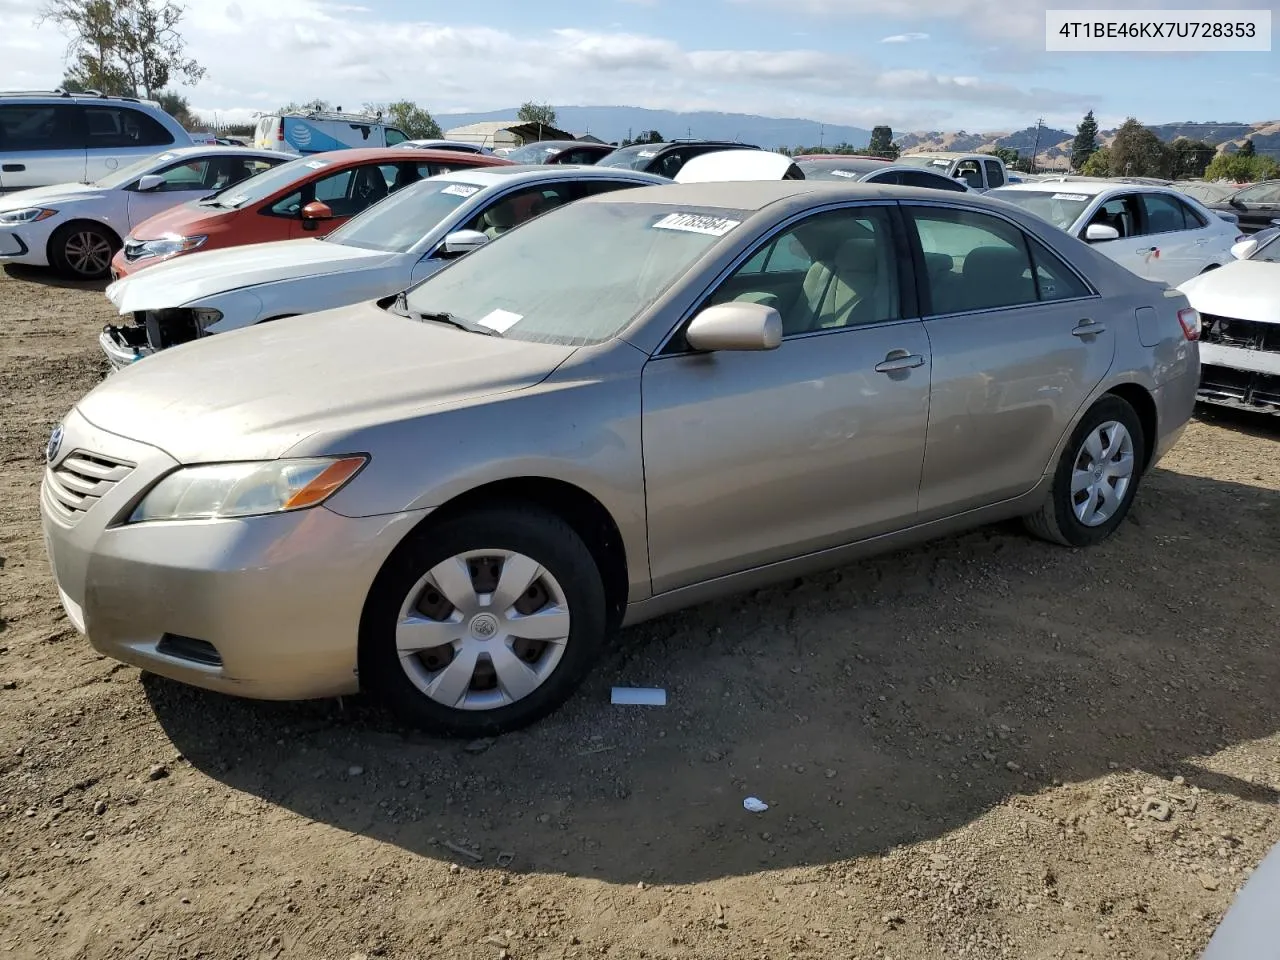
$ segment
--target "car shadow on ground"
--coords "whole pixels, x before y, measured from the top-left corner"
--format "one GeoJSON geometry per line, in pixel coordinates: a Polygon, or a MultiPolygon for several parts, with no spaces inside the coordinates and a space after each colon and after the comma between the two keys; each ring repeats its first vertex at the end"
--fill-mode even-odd
{"type": "Polygon", "coordinates": [[[8,264],[3,267],[5,274],[12,279],[22,282],[35,283],[58,288],[101,292],[105,291],[110,282],[109,278],[93,281],[82,281],[65,278],[52,269],[19,264],[8,264]]]}
{"type": "Polygon", "coordinates": [[[629,630],[571,703],[543,723],[490,744],[441,741],[400,729],[368,700],[298,704],[242,702],[147,676],[146,692],[165,731],[190,763],[213,778],[303,816],[431,858],[470,860],[443,844],[475,849],[488,867],[509,853],[513,869],[629,882],[682,883],[841,860],[943,835],[973,821],[1012,795],[1132,769],[1172,776],[1249,801],[1276,803],[1277,790],[1213,772],[1210,754],[1280,730],[1279,671],[1272,634],[1233,615],[1252,604],[1273,607],[1278,585],[1272,548],[1280,531],[1280,493],[1160,470],[1149,476],[1119,535],[1091,550],[1073,551],[1032,540],[1015,524],[990,528],[691,610],[629,630]],[[610,684],[666,687],[666,707],[611,707],[610,684]],[[763,814],[743,810],[748,795],[770,804],[763,814]]]}

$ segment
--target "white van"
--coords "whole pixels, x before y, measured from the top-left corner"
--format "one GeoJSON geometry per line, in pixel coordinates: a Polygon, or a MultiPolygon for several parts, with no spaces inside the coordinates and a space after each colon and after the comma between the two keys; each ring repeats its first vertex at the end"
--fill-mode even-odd
{"type": "Polygon", "coordinates": [[[257,122],[253,147],[261,149],[270,149],[296,154],[311,154],[349,148],[394,146],[409,139],[405,133],[382,122],[380,115],[375,117],[330,111],[261,116],[257,122]]]}

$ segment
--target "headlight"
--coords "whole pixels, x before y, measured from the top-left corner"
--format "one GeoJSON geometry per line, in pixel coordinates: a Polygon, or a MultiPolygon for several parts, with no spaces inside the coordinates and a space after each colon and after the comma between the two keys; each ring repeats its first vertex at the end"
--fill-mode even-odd
{"type": "Polygon", "coordinates": [[[128,522],[244,517],[292,511],[319,505],[343,487],[367,463],[367,456],[348,456],[204,465],[181,468],[167,475],[150,490],[132,513],[128,522]]]}
{"type": "Polygon", "coordinates": [[[185,237],[172,235],[153,240],[141,241],[139,245],[139,255],[147,257],[160,257],[189,252],[198,248],[207,241],[207,235],[185,237]]]}
{"type": "Polygon", "coordinates": [[[34,223],[54,216],[58,211],[54,209],[33,207],[10,211],[0,212],[0,224],[11,225],[34,223]]]}

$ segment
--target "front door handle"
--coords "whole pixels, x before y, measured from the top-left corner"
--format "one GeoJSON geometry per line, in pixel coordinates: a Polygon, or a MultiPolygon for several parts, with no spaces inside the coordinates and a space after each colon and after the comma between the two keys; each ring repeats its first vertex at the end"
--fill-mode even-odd
{"type": "Polygon", "coordinates": [[[904,350],[897,350],[889,352],[884,361],[877,364],[874,368],[876,372],[889,373],[904,371],[922,366],[925,361],[923,355],[911,354],[904,350]]]}
{"type": "Polygon", "coordinates": [[[15,172],[23,172],[26,168],[24,164],[18,163],[7,163],[0,166],[0,172],[14,173],[15,172]]]}
{"type": "Polygon", "coordinates": [[[1071,331],[1072,335],[1081,338],[1093,336],[1106,331],[1105,325],[1096,321],[1086,319],[1080,321],[1076,327],[1071,331]]]}

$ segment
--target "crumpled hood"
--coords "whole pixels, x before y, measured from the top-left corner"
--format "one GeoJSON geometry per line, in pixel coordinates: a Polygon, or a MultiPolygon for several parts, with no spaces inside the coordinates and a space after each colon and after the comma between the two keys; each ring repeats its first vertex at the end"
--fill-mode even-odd
{"type": "Polygon", "coordinates": [[[137,311],[178,307],[211,296],[270,282],[358,269],[375,269],[403,255],[337,244],[313,238],[304,238],[245,245],[191,253],[124,277],[107,287],[106,295],[122,315],[137,311]]]}
{"type": "Polygon", "coordinates": [[[1257,322],[1280,324],[1280,263],[1250,260],[1231,261],[1217,269],[1198,275],[1180,285],[1178,289],[1187,296],[1192,306],[1201,313],[1257,322]]]}
{"type": "Polygon", "coordinates": [[[10,211],[35,206],[39,206],[98,198],[110,191],[88,184],[70,183],[24,189],[0,195],[0,211],[10,211]]]}
{"type": "Polygon", "coordinates": [[[158,447],[183,463],[276,458],[316,431],[353,429],[419,414],[443,405],[526,388],[539,383],[575,351],[575,347],[507,340],[406,319],[366,303],[228,332],[161,351],[109,377],[78,402],[79,413],[99,428],[158,447]]]}

